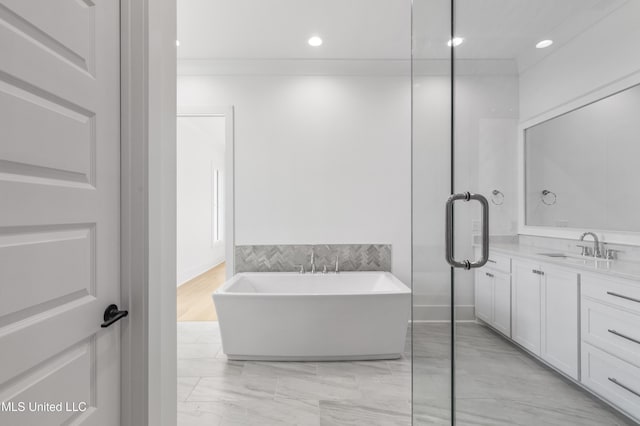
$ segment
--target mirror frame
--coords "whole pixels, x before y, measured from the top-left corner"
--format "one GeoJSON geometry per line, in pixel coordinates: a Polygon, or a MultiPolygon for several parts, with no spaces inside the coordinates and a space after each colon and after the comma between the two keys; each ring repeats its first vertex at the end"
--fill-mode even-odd
{"type": "Polygon", "coordinates": [[[520,122],[518,126],[517,154],[518,170],[518,234],[525,235],[577,240],[583,232],[590,231],[597,233],[603,242],[617,244],[640,245],[640,232],[625,232],[600,229],[594,229],[563,227],[554,227],[526,225],[526,198],[525,143],[525,130],[536,125],[572,111],[640,84],[640,70],[630,75],[626,76],[607,85],[597,88],[578,98],[571,100],[531,118],[520,122]]]}

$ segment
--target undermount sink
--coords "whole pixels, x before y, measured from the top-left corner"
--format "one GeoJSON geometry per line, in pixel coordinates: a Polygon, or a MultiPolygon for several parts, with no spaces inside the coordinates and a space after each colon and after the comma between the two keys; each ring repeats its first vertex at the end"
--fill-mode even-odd
{"type": "Polygon", "coordinates": [[[559,252],[550,252],[548,253],[536,253],[539,255],[558,259],[562,259],[571,262],[590,264],[591,262],[595,262],[597,265],[601,262],[608,264],[611,260],[609,259],[605,259],[592,257],[573,255],[569,255],[559,252]]]}

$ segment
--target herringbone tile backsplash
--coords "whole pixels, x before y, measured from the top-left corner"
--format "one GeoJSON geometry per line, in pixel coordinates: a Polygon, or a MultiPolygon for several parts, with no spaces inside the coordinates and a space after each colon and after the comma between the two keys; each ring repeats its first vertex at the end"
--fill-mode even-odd
{"type": "Polygon", "coordinates": [[[312,250],[315,254],[315,262],[317,271],[321,271],[326,264],[328,270],[334,271],[336,256],[338,256],[340,271],[391,271],[391,244],[331,244],[329,245],[251,245],[235,246],[235,272],[294,272],[300,269],[298,265],[303,264],[306,270],[310,270],[310,262],[312,250]]]}

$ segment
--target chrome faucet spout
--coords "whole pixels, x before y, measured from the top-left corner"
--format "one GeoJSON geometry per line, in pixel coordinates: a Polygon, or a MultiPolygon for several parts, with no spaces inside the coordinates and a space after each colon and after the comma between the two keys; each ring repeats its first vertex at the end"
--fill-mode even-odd
{"type": "Polygon", "coordinates": [[[315,254],[313,249],[312,248],[311,255],[311,272],[313,275],[316,271],[315,258],[315,254]]]}
{"type": "Polygon", "coordinates": [[[584,241],[584,240],[586,236],[590,236],[592,237],[594,241],[593,256],[597,258],[603,257],[602,256],[601,252],[600,243],[598,237],[595,233],[591,232],[584,232],[580,237],[580,241],[584,241]]]}

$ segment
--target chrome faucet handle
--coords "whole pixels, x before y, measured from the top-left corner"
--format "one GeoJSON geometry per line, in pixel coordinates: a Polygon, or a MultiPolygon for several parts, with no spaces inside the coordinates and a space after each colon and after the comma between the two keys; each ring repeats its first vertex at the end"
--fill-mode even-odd
{"type": "Polygon", "coordinates": [[[299,273],[301,274],[305,274],[306,272],[304,266],[304,264],[295,264],[294,266],[301,268],[299,269],[299,273]]]}
{"type": "Polygon", "coordinates": [[[336,270],[334,271],[336,274],[340,272],[340,262],[338,260],[338,256],[336,256],[336,270]]]}
{"type": "Polygon", "coordinates": [[[579,247],[582,249],[581,254],[581,256],[593,256],[593,254],[591,248],[591,247],[583,245],[577,245],[577,247],[579,247]]]}
{"type": "Polygon", "coordinates": [[[324,265],[323,269],[322,274],[326,274],[328,273],[327,266],[328,265],[324,265]]]}
{"type": "Polygon", "coordinates": [[[603,258],[609,260],[613,260],[617,259],[617,253],[622,252],[621,250],[613,249],[609,248],[605,248],[605,253],[603,258]]]}

